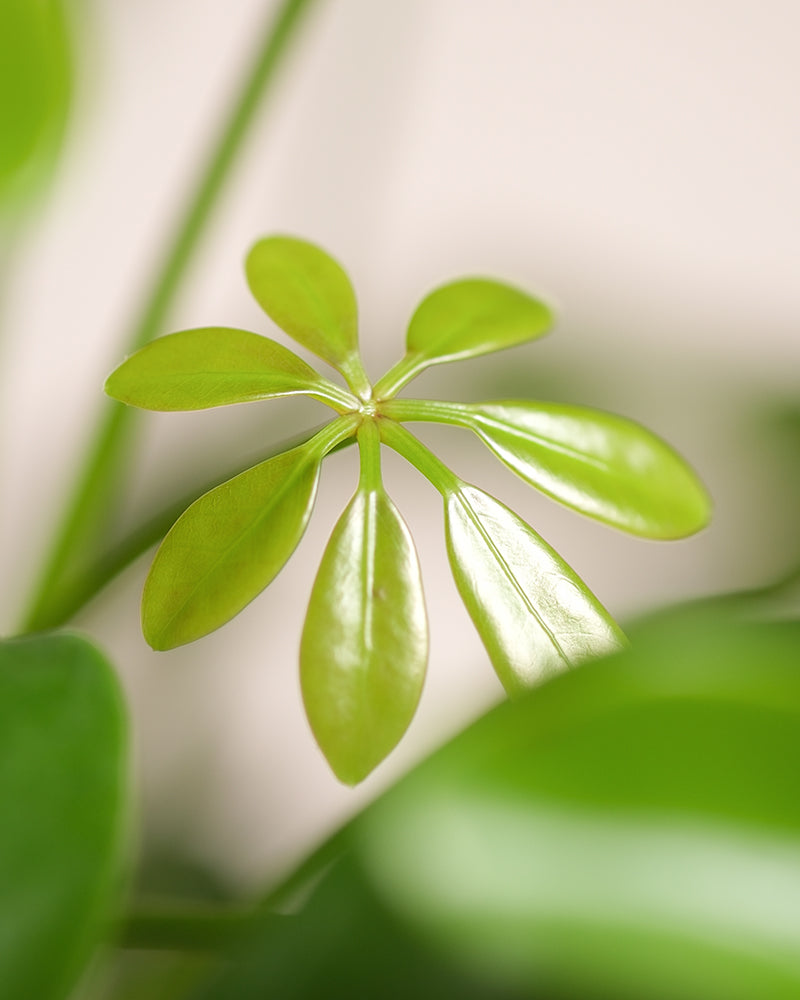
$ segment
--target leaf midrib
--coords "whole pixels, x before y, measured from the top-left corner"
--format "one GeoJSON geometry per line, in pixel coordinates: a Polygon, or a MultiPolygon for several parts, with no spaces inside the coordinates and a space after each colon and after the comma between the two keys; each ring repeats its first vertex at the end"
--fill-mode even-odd
{"type": "Polygon", "coordinates": [[[501,567],[519,595],[523,603],[551,643],[560,657],[567,667],[571,667],[571,661],[552,631],[536,608],[532,603],[505,559],[483,526],[478,516],[461,492],[455,496],[471,522],[501,567]]]}

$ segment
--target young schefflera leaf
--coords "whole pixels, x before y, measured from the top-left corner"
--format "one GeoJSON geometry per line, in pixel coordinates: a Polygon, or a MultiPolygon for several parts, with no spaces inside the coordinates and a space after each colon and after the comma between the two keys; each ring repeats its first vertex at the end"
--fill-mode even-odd
{"type": "Polygon", "coordinates": [[[409,322],[405,356],[372,387],[359,356],[356,299],[345,270],[320,248],[289,236],[272,236],[254,244],[245,266],[251,291],[271,319],[302,346],[327,361],[345,377],[348,389],[325,378],[284,346],[248,331],[216,327],[185,331],[163,337],[137,352],[108,378],[107,393],[128,404],[159,410],[195,409],[303,393],[329,405],[338,416],[305,443],[261,463],[201,496],[178,520],[159,547],[143,591],[142,614],[144,636],[154,648],[166,650],[204,636],[236,615],[276,577],[303,535],[313,506],[322,459],[334,448],[358,439],[362,470],[357,491],[334,529],[314,584],[301,640],[301,687],[307,715],[320,748],[339,779],[350,785],[363,780],[397,744],[410,724],[421,693],[427,662],[427,625],[417,556],[406,526],[384,490],[380,472],[381,441],[402,454],[436,486],[444,498],[447,550],[457,587],[505,689],[514,696],[549,675],[625,644],[622,630],[574,572],[530,526],[489,494],[462,481],[400,424],[406,421],[437,421],[472,430],[516,474],[551,497],[607,524],[648,538],[680,538],[702,529],[710,517],[710,500],[695,473],[666,443],[630,420],[578,407],[523,401],[472,404],[395,398],[399,390],[427,367],[516,346],[544,335],[553,323],[549,307],[521,290],[488,278],[471,278],[443,285],[425,298],[409,322]]]}
{"type": "Polygon", "coordinates": [[[155,340],[132,355],[108,378],[105,387],[107,394],[124,403],[155,411],[186,411],[305,393],[337,408],[350,409],[355,401],[349,393],[323,377],[286,347],[268,338],[236,328],[201,328],[174,333],[155,340]]]}
{"type": "Polygon", "coordinates": [[[618,626],[577,575],[537,533],[499,501],[482,491],[461,481],[403,427],[386,423],[383,439],[416,466],[444,496],[447,551],[457,587],[503,686],[510,695],[520,694],[546,677],[586,659],[605,654],[624,645],[625,638],[618,626]]]}
{"type": "Polygon", "coordinates": [[[341,417],[304,444],[263,462],[201,496],[179,518],[160,546],[145,584],[142,606],[142,622],[145,638],[154,649],[167,650],[202,637],[232,619],[271,582],[294,551],[307,526],[318,484],[320,463],[326,452],[353,431],[353,418],[341,417]]]}
{"type": "Polygon", "coordinates": [[[695,533],[707,523],[711,505],[707,492],[694,471],[667,443],[634,421],[598,410],[562,404],[514,400],[474,404],[402,400],[387,405],[387,412],[399,419],[424,419],[458,425],[472,430],[500,460],[531,485],[560,502],[588,516],[635,535],[656,539],[676,539],[695,533]]]}
{"type": "Polygon", "coordinates": [[[355,294],[347,274],[335,260],[315,245],[292,237],[275,236],[260,240],[251,249],[246,262],[247,279],[253,295],[271,319],[301,345],[326,361],[343,374],[354,392],[360,395],[369,396],[370,384],[363,367],[358,348],[358,314],[355,294]]]}
{"type": "Polygon", "coordinates": [[[367,419],[358,430],[362,472],[358,490],[339,521],[328,544],[312,592],[301,643],[300,672],[303,697],[310,724],[320,746],[336,775],[346,784],[360,783],[393,748],[407,730],[420,698],[427,664],[427,623],[418,561],[408,529],[381,485],[378,431],[375,421],[367,419]]]}
{"type": "Polygon", "coordinates": [[[425,369],[433,365],[480,356],[537,339],[546,333],[552,325],[552,314],[545,304],[512,286],[488,279],[474,278],[457,281],[440,287],[427,296],[414,313],[407,332],[406,355],[376,384],[375,393],[378,398],[387,398],[425,369]]]}

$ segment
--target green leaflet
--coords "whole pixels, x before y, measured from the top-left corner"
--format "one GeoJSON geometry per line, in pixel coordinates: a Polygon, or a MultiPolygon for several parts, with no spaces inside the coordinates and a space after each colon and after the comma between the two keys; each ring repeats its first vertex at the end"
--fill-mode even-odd
{"type": "Polygon", "coordinates": [[[347,784],[359,783],[386,757],[403,736],[417,708],[427,663],[427,624],[418,561],[408,529],[380,483],[377,428],[370,420],[358,432],[362,451],[362,475],[359,488],[335,528],[315,580],[302,637],[300,659],[301,684],[306,711],[315,737],[336,775],[347,784]]]}
{"type": "Polygon", "coordinates": [[[3,1000],[65,1000],[105,933],[117,901],[123,871],[127,786],[127,727],[121,695],[111,667],[95,648],[76,635],[44,633],[32,637],[0,642],[0,931],[0,981],[3,1000]]]}
{"type": "Polygon", "coordinates": [[[304,532],[312,508],[318,482],[320,462],[326,450],[353,432],[353,422],[340,417],[308,442],[256,466],[203,495],[186,510],[166,536],[155,557],[145,585],[142,604],[142,625],[145,638],[154,649],[169,649],[201,637],[226,623],[247,605],[273,580],[294,550],[304,532]]]}
{"type": "Polygon", "coordinates": [[[71,88],[70,52],[62,5],[58,0],[4,0],[0,5],[0,209],[15,209],[44,181],[52,166],[66,122],[71,88]]]}
{"type": "Polygon", "coordinates": [[[124,403],[147,409],[165,411],[193,410],[296,394],[306,394],[349,409],[357,402],[350,394],[323,377],[290,350],[273,340],[247,331],[231,328],[201,328],[174,333],[155,340],[132,355],[109,376],[104,387],[107,394],[124,403]]]}
{"type": "Polygon", "coordinates": [[[348,276],[338,263],[321,249],[308,242],[290,237],[275,236],[260,240],[251,249],[246,262],[247,279],[253,295],[274,322],[299,343],[341,371],[357,394],[369,393],[370,387],[358,353],[358,327],[356,298],[348,276]]]}
{"type": "Polygon", "coordinates": [[[571,568],[533,530],[504,505],[477,488],[464,484],[445,493],[445,519],[448,555],[457,587],[500,679],[509,694],[519,694],[552,673],[566,669],[579,661],[603,654],[621,646],[626,640],[613,620],[571,568]]]}
{"type": "Polygon", "coordinates": [[[800,628],[797,623],[743,624],[728,619],[678,615],[665,623],[639,629],[629,651],[552,678],[530,696],[498,707],[413,771],[357,822],[357,851],[380,898],[418,933],[455,961],[544,995],[641,1000],[792,1000],[800,994],[800,799],[795,792],[800,760],[800,628]]]}
{"type": "Polygon", "coordinates": [[[376,384],[375,393],[378,398],[388,398],[423,370],[432,365],[474,357],[511,347],[540,337],[548,331],[553,321],[548,307],[520,290],[493,280],[474,278],[457,281],[438,288],[424,299],[412,317],[406,337],[406,356],[376,384]]]}
{"type": "Polygon", "coordinates": [[[502,461],[527,482],[557,500],[589,516],[636,535],[661,539],[677,539],[694,533],[708,525],[712,504],[704,487],[690,466],[665,442],[635,422],[598,410],[544,402],[505,401],[454,406],[454,419],[471,428],[502,461]]]}

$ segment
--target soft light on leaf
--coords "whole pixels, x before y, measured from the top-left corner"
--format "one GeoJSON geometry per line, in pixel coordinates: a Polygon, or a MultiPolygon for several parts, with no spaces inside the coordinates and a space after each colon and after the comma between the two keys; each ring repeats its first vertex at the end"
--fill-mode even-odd
{"type": "Polygon", "coordinates": [[[494,971],[499,980],[528,985],[535,995],[638,1000],[791,1000],[800,994],[800,800],[796,793],[800,756],[800,627],[796,624],[751,625],[699,617],[673,620],[635,632],[631,650],[552,678],[528,697],[498,707],[415,770],[359,821],[357,849],[383,899],[421,935],[467,966],[494,971]]]}
{"type": "Polygon", "coordinates": [[[296,394],[340,398],[345,396],[344,391],[323,377],[286,347],[268,338],[242,330],[230,328],[201,328],[174,333],[157,339],[136,352],[110,375],[104,388],[107,394],[127,404],[158,411],[193,410],[296,394]]]}
{"type": "Polygon", "coordinates": [[[155,557],[145,585],[142,603],[142,626],[146,641],[155,649],[166,650],[202,637],[232,619],[273,580],[295,549],[306,528],[316,492],[320,463],[319,451],[313,440],[253,467],[203,495],[186,510],[166,536],[155,557]]]}
{"type": "Polygon", "coordinates": [[[526,524],[499,501],[472,486],[462,485],[444,492],[448,555],[457,587],[503,685],[510,694],[519,694],[550,674],[564,670],[582,660],[607,653],[625,642],[616,623],[569,566],[526,524]]]}
{"type": "Polygon", "coordinates": [[[404,734],[417,707],[425,675],[427,656],[427,626],[420,574],[414,546],[406,526],[387,494],[377,483],[371,486],[363,481],[337,525],[327,546],[312,592],[301,644],[301,682],[306,711],[317,741],[337,776],[348,785],[360,782],[386,757],[404,734]]]}
{"type": "Polygon", "coordinates": [[[476,278],[459,280],[436,289],[425,298],[413,315],[407,333],[407,350],[432,364],[478,356],[537,339],[550,329],[553,319],[548,306],[521,290],[494,280],[476,278]]]}
{"type": "Polygon", "coordinates": [[[283,236],[275,236],[260,240],[251,249],[246,262],[246,274],[251,291],[261,306],[275,323],[298,342],[342,372],[357,392],[368,390],[369,386],[358,355],[357,305],[354,291],[347,275],[340,265],[319,247],[299,239],[283,236]]]}
{"type": "Polygon", "coordinates": [[[688,464],[663,440],[633,421],[596,410],[553,403],[510,401],[460,406],[464,421],[504,463],[530,484],[580,512],[634,534],[652,538],[671,539],[687,536],[708,525],[712,506],[705,488],[688,464]]]}
{"type": "Polygon", "coordinates": [[[120,692],[111,668],[96,649],[78,636],[56,633],[0,642],[0,927],[0,994],[7,1000],[65,1000],[108,928],[121,886],[126,825],[127,759],[126,721],[120,692]]]}

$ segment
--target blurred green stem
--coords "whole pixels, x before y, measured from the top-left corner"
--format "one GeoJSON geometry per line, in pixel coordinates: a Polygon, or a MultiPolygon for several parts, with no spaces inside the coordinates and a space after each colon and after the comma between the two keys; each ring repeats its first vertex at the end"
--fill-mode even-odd
{"type": "MultiPolygon", "coordinates": [[[[285,0],[262,40],[255,63],[183,216],[127,346],[129,354],[162,332],[168,312],[248,131],[304,15],[316,0],[285,0]]],[[[101,548],[115,502],[123,485],[122,459],[131,434],[133,411],[119,403],[108,404],[59,528],[46,558],[23,621],[23,631],[36,631],[57,626],[65,620],[64,608],[75,603],[67,598],[85,571],[77,568],[88,563],[101,548]]]]}

